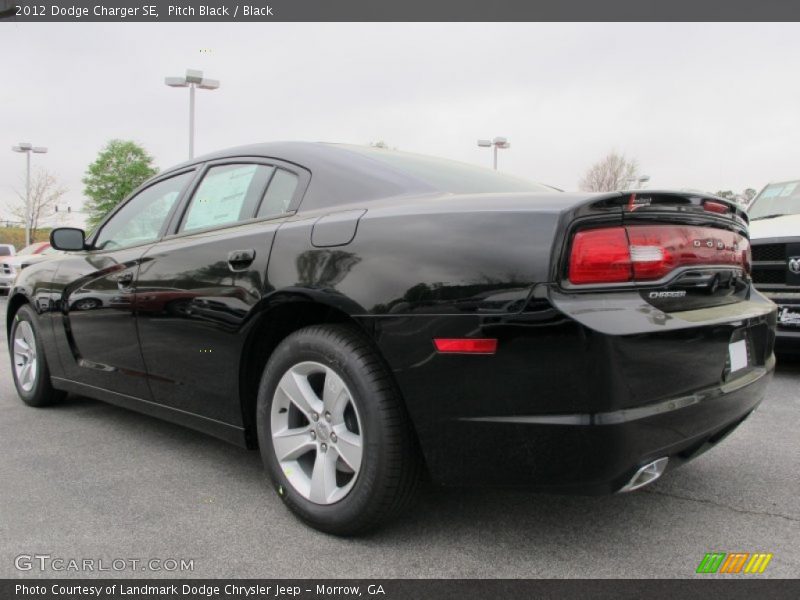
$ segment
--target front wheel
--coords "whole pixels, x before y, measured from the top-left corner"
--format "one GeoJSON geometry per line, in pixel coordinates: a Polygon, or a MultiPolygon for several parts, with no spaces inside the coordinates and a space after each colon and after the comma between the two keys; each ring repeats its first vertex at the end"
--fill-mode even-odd
{"type": "Polygon", "coordinates": [[[416,490],[420,473],[420,458],[405,410],[394,382],[369,340],[355,329],[340,325],[309,326],[288,336],[274,351],[264,371],[257,400],[257,429],[262,458],[279,496],[294,513],[311,526],[329,533],[348,535],[361,533],[393,517],[410,503],[416,490]]]}
{"type": "Polygon", "coordinates": [[[33,310],[27,305],[22,305],[14,316],[9,339],[13,378],[19,396],[28,406],[41,407],[55,403],[64,397],[66,393],[54,389],[51,384],[50,375],[39,332],[37,318],[33,310]]]}

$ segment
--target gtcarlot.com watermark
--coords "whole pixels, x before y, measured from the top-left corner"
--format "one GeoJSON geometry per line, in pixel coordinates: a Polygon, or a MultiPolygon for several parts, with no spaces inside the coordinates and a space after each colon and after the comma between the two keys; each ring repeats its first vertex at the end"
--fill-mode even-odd
{"type": "Polygon", "coordinates": [[[82,558],[53,556],[49,554],[20,554],[14,558],[15,569],[25,572],[33,571],[38,572],[139,572],[143,571],[160,572],[194,572],[194,559],[171,558],[82,558]]]}

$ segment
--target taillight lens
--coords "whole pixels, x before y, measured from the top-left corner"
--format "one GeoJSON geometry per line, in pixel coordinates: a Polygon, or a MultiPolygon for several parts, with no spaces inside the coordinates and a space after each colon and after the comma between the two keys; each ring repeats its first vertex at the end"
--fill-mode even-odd
{"type": "Polygon", "coordinates": [[[747,238],[733,232],[711,228],[701,227],[662,225],[636,225],[636,226],[604,228],[580,231],[574,235],[570,257],[568,279],[573,284],[611,283],[649,281],[661,279],[677,268],[687,266],[738,266],[750,272],[750,247],[747,238]]]}
{"type": "Polygon", "coordinates": [[[622,227],[609,228],[580,231],[574,236],[569,267],[569,280],[576,284],[626,282],[631,280],[632,270],[629,245],[626,230],[622,227]]]}
{"type": "Polygon", "coordinates": [[[706,200],[703,205],[705,211],[720,214],[726,214],[730,213],[731,209],[728,205],[722,203],[709,200],[706,200]]]}

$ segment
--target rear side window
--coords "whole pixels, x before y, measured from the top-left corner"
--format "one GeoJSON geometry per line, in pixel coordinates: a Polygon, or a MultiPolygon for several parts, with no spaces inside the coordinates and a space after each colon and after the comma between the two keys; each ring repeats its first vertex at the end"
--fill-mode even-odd
{"type": "Polygon", "coordinates": [[[254,164],[239,164],[237,165],[223,165],[212,167],[206,172],[189,205],[181,230],[186,231],[229,224],[254,217],[257,203],[274,168],[269,166],[254,164]]]}
{"type": "Polygon", "coordinates": [[[11,248],[8,246],[0,245],[0,256],[10,256],[11,254],[11,248]]]}
{"type": "Polygon", "coordinates": [[[258,211],[258,217],[264,217],[278,215],[287,212],[298,185],[298,177],[294,174],[288,171],[281,169],[277,169],[269,184],[268,188],[260,207],[258,211]]]}

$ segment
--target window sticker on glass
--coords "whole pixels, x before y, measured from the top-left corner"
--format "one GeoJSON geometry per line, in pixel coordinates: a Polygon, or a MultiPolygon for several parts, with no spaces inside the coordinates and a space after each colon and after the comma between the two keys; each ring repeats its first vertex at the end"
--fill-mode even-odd
{"type": "Polygon", "coordinates": [[[252,217],[252,213],[257,196],[262,189],[267,174],[272,170],[268,166],[252,165],[225,165],[211,168],[205,176],[192,199],[182,230],[190,230],[232,223],[252,217]]]}

